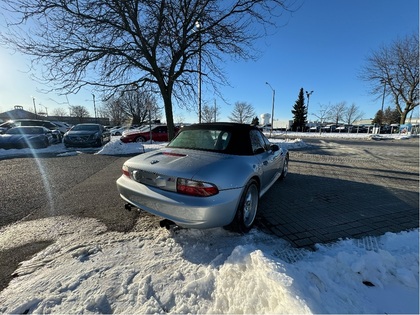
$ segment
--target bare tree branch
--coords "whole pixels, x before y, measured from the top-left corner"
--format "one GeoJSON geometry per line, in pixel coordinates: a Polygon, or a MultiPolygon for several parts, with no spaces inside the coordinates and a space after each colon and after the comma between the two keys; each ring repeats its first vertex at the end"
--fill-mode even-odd
{"type": "Polygon", "coordinates": [[[378,100],[380,97],[392,95],[396,108],[401,115],[401,119],[400,123],[404,123],[409,112],[419,105],[419,41],[418,34],[413,34],[402,39],[394,41],[391,45],[382,47],[368,57],[365,65],[362,69],[360,76],[362,79],[371,83],[371,94],[376,95],[378,100]]]}
{"type": "Polygon", "coordinates": [[[359,110],[359,107],[352,103],[353,104],[347,107],[346,107],[343,113],[343,117],[342,115],[343,120],[346,124],[351,125],[356,121],[362,118],[363,118],[364,113],[359,110]]]}
{"type": "Polygon", "coordinates": [[[211,0],[184,0],[180,1],[158,0],[3,0],[1,6],[12,14],[7,18],[8,30],[1,34],[1,41],[6,45],[33,57],[33,67],[42,66],[44,79],[52,86],[51,90],[58,91],[63,94],[76,93],[84,87],[90,87],[111,95],[125,86],[136,84],[140,86],[152,85],[159,91],[164,103],[170,138],[173,138],[173,97],[181,104],[186,104],[185,99],[194,95],[196,87],[197,61],[198,52],[202,53],[204,81],[215,87],[219,84],[226,84],[227,80],[221,69],[221,60],[228,56],[238,59],[251,59],[257,57],[252,44],[276,25],[279,16],[294,5],[296,0],[239,0],[233,1],[211,0]],[[200,22],[200,29],[196,28],[196,21],[200,22]]]}
{"type": "Polygon", "coordinates": [[[251,123],[251,121],[255,115],[255,113],[254,109],[252,105],[245,102],[236,102],[233,110],[229,118],[232,122],[243,123],[251,123]]]}

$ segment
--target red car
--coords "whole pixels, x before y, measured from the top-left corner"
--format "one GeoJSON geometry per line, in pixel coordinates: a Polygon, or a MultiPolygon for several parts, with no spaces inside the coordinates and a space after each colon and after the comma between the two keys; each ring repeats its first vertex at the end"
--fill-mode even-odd
{"type": "MultiPolygon", "coordinates": [[[[120,140],[125,143],[136,142],[145,142],[150,140],[150,132],[149,128],[145,127],[140,130],[132,130],[124,132],[120,140]]],[[[156,126],[152,126],[151,133],[153,141],[160,142],[168,142],[168,130],[166,125],[160,125],[156,126]]],[[[179,128],[175,127],[173,132],[177,133],[179,130],[179,128]]]]}

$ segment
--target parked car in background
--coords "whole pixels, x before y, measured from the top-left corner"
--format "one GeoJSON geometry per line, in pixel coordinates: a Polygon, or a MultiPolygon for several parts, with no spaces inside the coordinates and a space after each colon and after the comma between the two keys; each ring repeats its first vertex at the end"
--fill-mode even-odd
{"type": "MultiPolygon", "coordinates": [[[[136,142],[145,142],[150,140],[150,135],[152,136],[152,140],[158,142],[168,142],[168,129],[166,125],[152,125],[150,133],[150,126],[145,126],[140,129],[136,130],[132,130],[124,132],[120,140],[125,143],[136,142]]],[[[179,130],[179,128],[175,127],[174,131],[176,134],[179,130]]]]}
{"type": "Polygon", "coordinates": [[[56,125],[63,136],[67,131],[69,131],[71,129],[72,125],[69,124],[64,122],[58,121],[52,121],[52,123],[56,125]]]}
{"type": "Polygon", "coordinates": [[[127,202],[126,208],[133,206],[169,220],[182,227],[193,228],[208,228],[226,226],[235,231],[246,232],[250,230],[257,214],[259,199],[278,179],[286,177],[288,170],[289,154],[287,150],[269,142],[265,136],[256,126],[232,123],[205,123],[183,127],[175,138],[164,148],[139,155],[125,162],[122,169],[123,174],[117,181],[117,188],[122,199],[127,202]]]}
{"type": "Polygon", "coordinates": [[[65,147],[99,147],[106,143],[110,141],[111,136],[109,131],[103,126],[99,124],[91,123],[85,123],[83,124],[78,124],[73,126],[69,131],[64,134],[63,140],[65,147]]]}
{"type": "Polygon", "coordinates": [[[23,126],[19,127],[13,127],[9,129],[3,134],[0,135],[0,149],[10,149],[33,148],[45,148],[49,146],[54,140],[51,130],[48,129],[42,126],[23,126]]]}
{"type": "Polygon", "coordinates": [[[138,128],[137,126],[124,126],[122,127],[114,128],[110,130],[112,136],[120,136],[124,133],[123,132],[130,130],[134,130],[138,128]]]}
{"type": "Polygon", "coordinates": [[[351,133],[353,130],[353,125],[350,125],[346,124],[344,125],[340,125],[335,128],[335,132],[343,133],[344,132],[351,133]]]}
{"type": "Polygon", "coordinates": [[[50,130],[51,130],[53,138],[55,143],[60,143],[62,140],[62,135],[60,131],[58,126],[47,120],[22,119],[17,119],[15,120],[10,120],[0,125],[0,133],[4,133],[5,132],[9,129],[14,127],[27,126],[42,126],[50,130]]]}
{"type": "Polygon", "coordinates": [[[337,127],[338,126],[331,124],[327,124],[329,125],[322,126],[321,129],[322,132],[335,132],[337,127]]]}

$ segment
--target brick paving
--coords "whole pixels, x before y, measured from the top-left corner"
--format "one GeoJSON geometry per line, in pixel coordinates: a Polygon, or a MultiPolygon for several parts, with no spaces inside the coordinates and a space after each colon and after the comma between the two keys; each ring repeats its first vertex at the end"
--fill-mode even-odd
{"type": "Polygon", "coordinates": [[[290,152],[289,174],[285,180],[277,183],[261,198],[257,226],[261,229],[274,234],[288,241],[295,247],[311,247],[317,243],[327,243],[347,238],[358,238],[381,235],[387,232],[398,232],[419,227],[419,164],[418,145],[404,150],[410,150],[409,157],[401,155],[397,149],[393,155],[386,147],[370,148],[367,141],[365,147],[352,148],[351,144],[325,148],[325,143],[319,147],[315,146],[290,152]],[[375,149],[387,154],[378,155],[375,149]]]}

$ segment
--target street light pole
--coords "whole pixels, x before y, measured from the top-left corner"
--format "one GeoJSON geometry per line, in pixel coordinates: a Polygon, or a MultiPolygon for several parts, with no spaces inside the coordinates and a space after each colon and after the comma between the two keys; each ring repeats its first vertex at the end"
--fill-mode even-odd
{"type": "Polygon", "coordinates": [[[268,82],[265,83],[271,88],[272,92],[272,113],[271,120],[270,137],[271,137],[273,129],[274,112],[275,96],[275,91],[272,87],[268,82]]]}
{"type": "Polygon", "coordinates": [[[93,98],[94,112],[95,122],[97,123],[96,107],[95,96],[96,95],[92,93],[93,98]]]}
{"type": "Polygon", "coordinates": [[[307,91],[306,90],[307,100],[308,98],[307,111],[307,118],[309,123],[309,107],[310,97],[314,91],[313,90],[309,92],[307,91]]]}
{"type": "MultiPolygon", "coordinates": [[[[48,108],[40,103],[39,102],[39,106],[41,106],[46,109],[45,110],[46,117],[48,117],[48,108]]],[[[41,115],[41,112],[40,113],[41,115]]]]}
{"type": "Polygon", "coordinates": [[[199,42],[198,51],[199,55],[198,64],[198,106],[199,122],[200,124],[202,119],[201,106],[201,101],[202,103],[201,96],[202,75],[201,72],[202,55],[201,48],[202,44],[201,39],[201,25],[200,21],[195,21],[195,25],[198,30],[198,38],[199,42]]]}
{"type": "Polygon", "coordinates": [[[386,87],[387,81],[385,79],[381,79],[380,82],[384,84],[383,95],[382,100],[382,104],[381,109],[383,115],[384,102],[386,89],[386,87]]]}
{"type": "Polygon", "coordinates": [[[36,120],[38,117],[37,116],[37,112],[35,102],[35,97],[32,97],[34,109],[35,116],[36,120]]]}
{"type": "Polygon", "coordinates": [[[309,91],[311,92],[306,91],[307,99],[308,99],[307,112],[309,116],[309,105],[310,97],[314,91],[309,91]]]}

